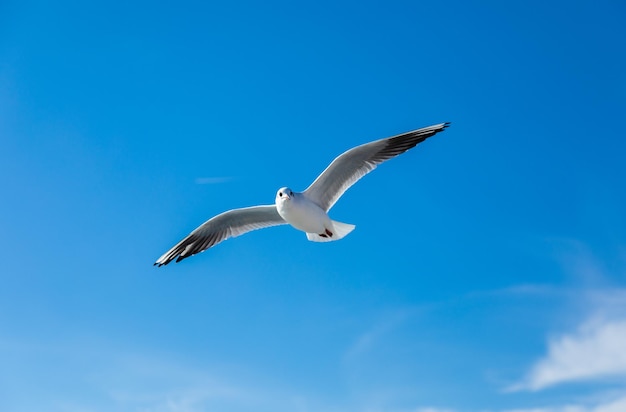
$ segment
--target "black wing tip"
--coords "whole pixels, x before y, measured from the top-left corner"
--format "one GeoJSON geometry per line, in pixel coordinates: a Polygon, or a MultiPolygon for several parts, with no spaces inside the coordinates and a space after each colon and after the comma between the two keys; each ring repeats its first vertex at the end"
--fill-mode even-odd
{"type": "Polygon", "coordinates": [[[436,124],[428,126],[413,130],[393,136],[387,139],[394,139],[413,138],[420,137],[425,139],[443,131],[451,125],[451,122],[444,122],[442,123],[436,124]]]}
{"type": "Polygon", "coordinates": [[[426,140],[426,139],[435,135],[443,131],[451,125],[451,122],[445,122],[439,124],[422,128],[408,133],[415,133],[422,134],[422,138],[421,141],[426,140]]]}
{"type": "Polygon", "coordinates": [[[154,266],[160,267],[165,266],[172,262],[177,256],[180,258],[175,261],[177,262],[182,259],[179,254],[171,254],[164,258],[163,257],[157,260],[153,265],[154,266]]]}
{"type": "Polygon", "coordinates": [[[186,256],[181,255],[175,256],[177,255],[166,258],[168,259],[163,260],[159,260],[153,264],[153,266],[160,267],[168,265],[170,263],[175,260],[175,263],[177,263],[188,257],[193,256],[191,255],[184,255],[186,256]]]}
{"type": "Polygon", "coordinates": [[[424,128],[417,130],[431,129],[434,133],[435,134],[439,132],[443,131],[451,125],[451,122],[445,122],[431,126],[428,126],[424,128]]]}
{"type": "Polygon", "coordinates": [[[174,255],[172,256],[169,252],[161,257],[152,265],[158,267],[164,266],[170,263],[176,255],[174,255]]]}

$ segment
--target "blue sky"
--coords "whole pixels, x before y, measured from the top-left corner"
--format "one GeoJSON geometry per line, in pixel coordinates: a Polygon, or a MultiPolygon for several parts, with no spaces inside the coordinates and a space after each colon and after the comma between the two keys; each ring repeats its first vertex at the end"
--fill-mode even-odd
{"type": "Polygon", "coordinates": [[[616,412],[626,410],[626,168],[626,55],[624,51],[626,5],[622,2],[279,2],[52,2],[8,0],[0,4],[0,282],[0,410],[67,412],[317,411],[340,412],[616,412]],[[383,165],[348,191],[331,211],[332,218],[358,226],[342,241],[316,245],[289,227],[270,228],[227,241],[184,262],[157,269],[151,263],[176,242],[211,216],[232,208],[271,203],[279,186],[303,190],[335,156],[358,144],[444,121],[452,126],[406,154],[383,165]]]}

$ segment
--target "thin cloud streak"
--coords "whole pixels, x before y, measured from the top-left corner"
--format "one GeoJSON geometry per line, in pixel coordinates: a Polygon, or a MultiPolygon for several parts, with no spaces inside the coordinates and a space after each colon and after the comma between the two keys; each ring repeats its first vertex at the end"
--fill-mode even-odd
{"type": "Polygon", "coordinates": [[[456,412],[452,409],[435,407],[422,407],[417,409],[416,408],[415,412],[456,412]]]}
{"type": "Polygon", "coordinates": [[[233,178],[235,177],[230,177],[226,176],[228,177],[199,177],[195,179],[195,183],[201,185],[205,185],[220,184],[229,182],[235,179],[233,178]]]}
{"type": "Polygon", "coordinates": [[[357,337],[352,345],[347,350],[344,356],[344,360],[353,360],[354,358],[367,352],[387,334],[402,324],[411,314],[411,309],[405,309],[403,310],[399,310],[386,316],[380,321],[376,323],[368,330],[357,337]]]}

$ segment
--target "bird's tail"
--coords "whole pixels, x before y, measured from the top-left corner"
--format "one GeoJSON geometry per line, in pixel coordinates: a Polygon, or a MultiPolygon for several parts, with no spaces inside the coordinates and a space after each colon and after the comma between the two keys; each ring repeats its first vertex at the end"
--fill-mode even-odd
{"type": "Polygon", "coordinates": [[[331,221],[332,225],[332,229],[331,230],[332,236],[328,235],[324,236],[314,233],[306,233],[308,240],[316,242],[328,242],[337,240],[341,239],[350,233],[355,227],[355,225],[334,221],[331,221]]]}

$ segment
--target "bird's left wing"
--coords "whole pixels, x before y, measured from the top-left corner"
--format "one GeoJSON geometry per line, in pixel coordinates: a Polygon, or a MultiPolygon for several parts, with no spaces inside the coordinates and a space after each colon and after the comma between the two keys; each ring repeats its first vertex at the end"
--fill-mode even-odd
{"type": "Polygon", "coordinates": [[[336,158],[332,162],[304,192],[307,197],[325,210],[328,211],[341,196],[344,192],[366,174],[373,170],[381,163],[407,151],[428,138],[444,130],[450,123],[441,123],[358,146],[347,151],[336,158]]]}
{"type": "Polygon", "coordinates": [[[231,210],[220,214],[210,219],[193,231],[186,237],[159,258],[154,264],[158,266],[166,265],[174,259],[178,262],[188,257],[203,251],[231,237],[235,237],[254,230],[286,223],[277,211],[275,205],[264,205],[231,210]]]}

